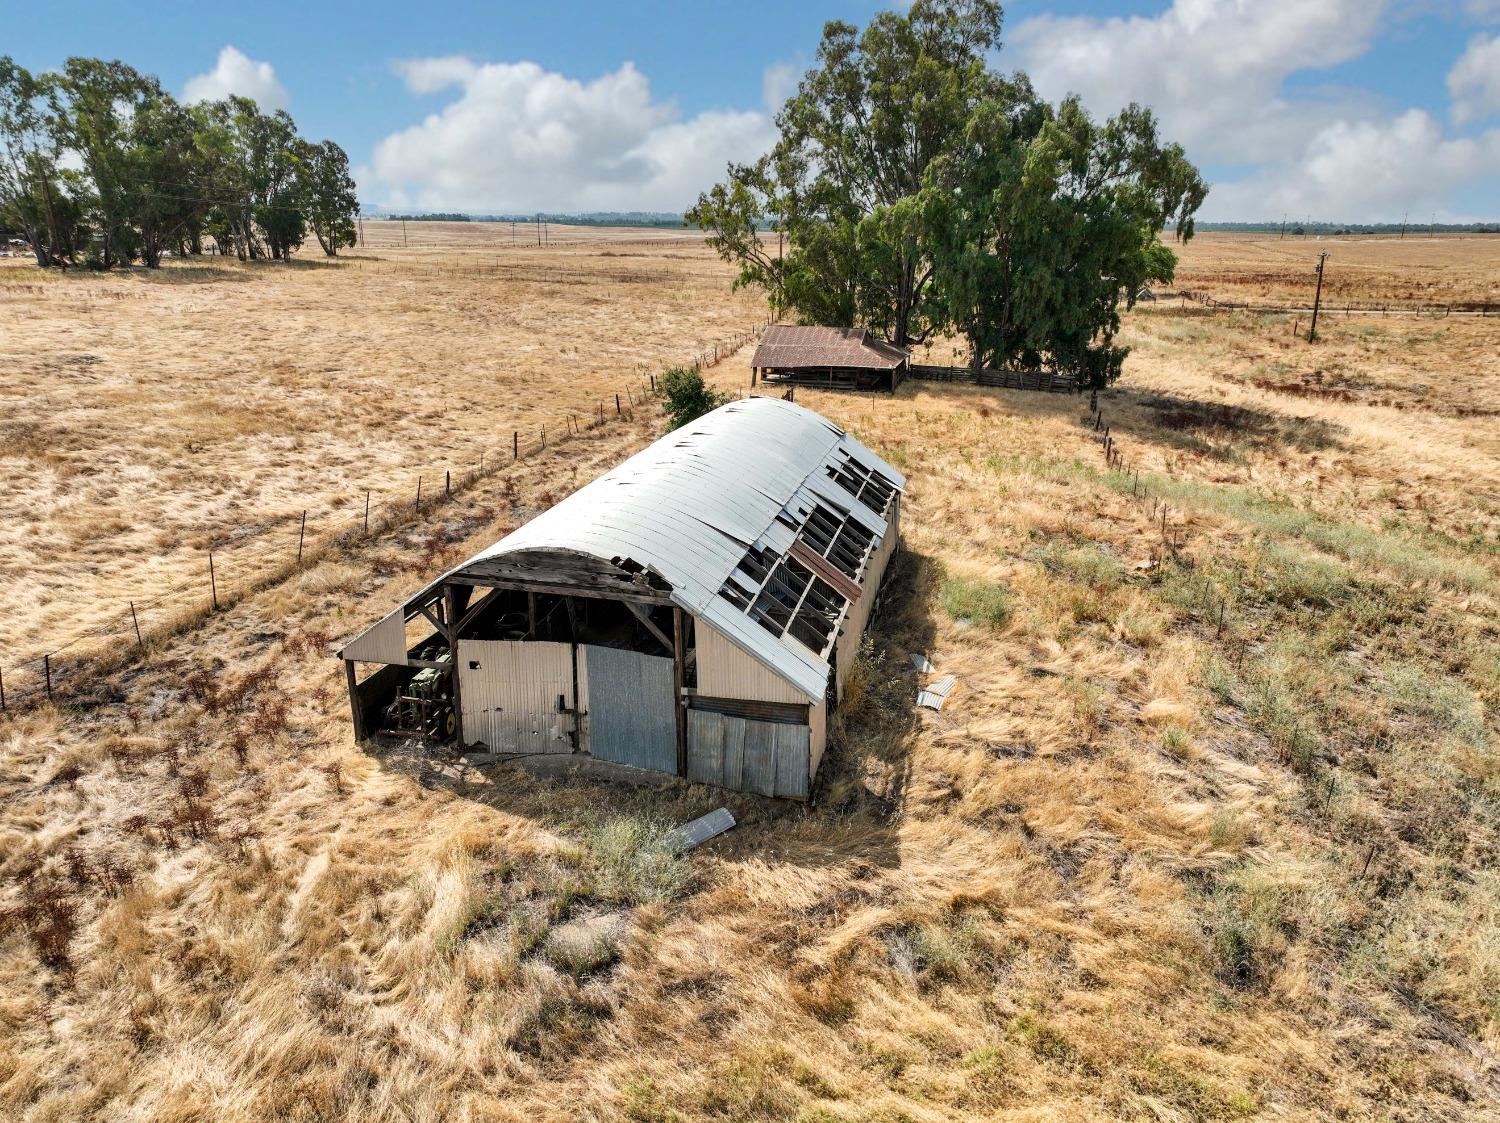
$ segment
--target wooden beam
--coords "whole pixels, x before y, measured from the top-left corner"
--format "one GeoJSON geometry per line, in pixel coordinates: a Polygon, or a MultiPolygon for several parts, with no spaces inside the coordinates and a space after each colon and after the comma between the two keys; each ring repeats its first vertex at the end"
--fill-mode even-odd
{"type": "Polygon", "coordinates": [[[418,612],[428,620],[434,627],[438,633],[446,637],[448,633],[445,623],[430,611],[428,606],[424,605],[418,607],[418,612]]]}
{"type": "Polygon", "coordinates": [[[686,777],[687,773],[687,712],[683,695],[685,684],[685,637],[684,614],[682,608],[673,606],[674,697],[674,706],[676,718],[677,750],[677,775],[686,777]]]}
{"type": "Polygon", "coordinates": [[[357,742],[367,739],[367,733],[362,704],[358,694],[358,688],[357,677],[353,660],[344,660],[346,669],[346,677],[350,701],[354,735],[357,742]]]}
{"type": "Polygon", "coordinates": [[[671,603],[670,591],[655,591],[634,586],[628,589],[605,587],[561,584],[505,578],[480,578],[458,575],[445,579],[450,583],[482,587],[542,593],[563,597],[570,596],[593,599],[614,600],[649,605],[666,605],[671,603]]]}
{"type": "MultiPolygon", "coordinates": [[[[456,726],[455,744],[461,747],[465,744],[461,700],[457,644],[457,627],[452,627],[447,632],[449,644],[451,670],[449,674],[452,703],[455,712],[456,726]]],[[[445,618],[452,623],[457,621],[456,593],[453,585],[445,583],[443,587],[445,618]]]]}
{"type": "Polygon", "coordinates": [[[663,649],[670,652],[676,651],[674,643],[649,617],[647,610],[634,603],[624,602],[627,608],[647,629],[662,645],[663,649]]]}

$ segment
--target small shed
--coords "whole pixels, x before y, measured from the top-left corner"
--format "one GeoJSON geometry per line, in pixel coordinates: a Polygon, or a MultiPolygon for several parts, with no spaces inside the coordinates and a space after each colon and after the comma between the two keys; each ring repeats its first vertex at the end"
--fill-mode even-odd
{"type": "Polygon", "coordinates": [[[768,796],[807,799],[826,745],[828,717],[839,698],[898,538],[903,476],[844,431],[812,411],[786,401],[757,397],[725,405],[658,441],[431,583],[343,647],[356,737],[388,730],[446,737],[500,754],[574,754],[768,796]]]}
{"type": "Polygon", "coordinates": [[[904,350],[874,338],[867,329],[788,325],[775,325],[766,329],[752,359],[752,385],[759,381],[827,388],[894,392],[910,371],[910,357],[904,350]]]}

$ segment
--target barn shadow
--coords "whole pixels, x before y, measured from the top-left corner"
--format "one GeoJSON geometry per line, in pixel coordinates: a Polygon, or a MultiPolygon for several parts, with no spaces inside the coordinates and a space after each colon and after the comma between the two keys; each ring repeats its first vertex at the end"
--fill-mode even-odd
{"type": "Polygon", "coordinates": [[[880,593],[879,607],[857,664],[846,682],[845,701],[830,723],[830,739],[809,802],[774,799],[568,756],[503,761],[478,767],[466,765],[456,749],[409,738],[378,736],[363,745],[384,770],[409,777],[430,791],[442,791],[534,822],[546,830],[564,830],[616,816],[630,816],[677,825],[724,806],[733,814],[738,827],[704,846],[724,860],[810,869],[896,867],[900,862],[897,832],[906,801],[912,743],[920,722],[914,704],[919,679],[907,653],[930,651],[936,629],[930,615],[938,569],[926,555],[901,550],[893,558],[880,593]]]}

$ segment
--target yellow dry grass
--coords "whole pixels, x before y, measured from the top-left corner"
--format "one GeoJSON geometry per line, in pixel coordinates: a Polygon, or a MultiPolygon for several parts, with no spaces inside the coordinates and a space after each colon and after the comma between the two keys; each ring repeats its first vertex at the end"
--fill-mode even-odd
{"type": "Polygon", "coordinates": [[[1329,253],[1322,293],[1331,306],[1342,306],[1341,302],[1384,302],[1408,306],[1465,302],[1500,302],[1500,236],[1481,234],[1430,235],[1413,230],[1404,238],[1382,235],[1334,237],[1286,237],[1209,232],[1175,248],[1180,261],[1175,287],[1206,292],[1220,300],[1255,303],[1312,304],[1315,268],[1320,252],[1329,253]]]}
{"type": "MultiPolygon", "coordinates": [[[[0,725],[0,1110],[17,1119],[1175,1120],[1500,1118],[1500,882],[1496,878],[1496,487],[1500,466],[1493,416],[1460,412],[1452,390],[1339,400],[1259,384],[1251,372],[1274,354],[1300,374],[1337,359],[1355,369],[1371,337],[1332,333],[1318,349],[1286,349],[1273,319],[1190,318],[1153,312],[1132,317],[1127,380],[1102,398],[1105,420],[1151,493],[1104,467],[1080,399],[908,383],[894,399],[798,392],[798,399],[847,425],[909,473],[904,544],[885,614],[853,681],[812,807],[786,807],[684,784],[637,789],[468,769],[418,751],[373,752],[351,742],[340,670],[324,642],[374,618],[444,563],[491,539],[648,440],[660,425],[646,410],[485,481],[428,520],[358,545],[211,618],[68,707],[25,714],[0,725]],[[724,802],[742,825],[677,866],[652,864],[650,823],[679,821],[724,802]],[[922,650],[962,684],[943,714],[914,710],[909,652],[922,650]],[[1175,557],[1154,508],[1164,498],[1175,557]]],[[[1437,384],[1455,338],[1392,320],[1415,376],[1437,384]]],[[[714,370],[726,389],[748,386],[748,352],[714,370]]],[[[357,272],[329,277],[324,299],[357,302],[357,272]]],[[[432,303],[434,336],[463,335],[467,322],[432,303]]]]}
{"type": "MultiPolygon", "coordinates": [[[[109,275],[43,274],[14,262],[0,273],[0,497],[8,525],[0,550],[0,579],[6,587],[0,619],[0,667],[55,648],[120,619],[130,601],[150,601],[184,584],[188,592],[143,619],[146,628],[208,595],[208,550],[225,588],[246,582],[294,557],[304,509],[313,539],[362,522],[366,490],[377,512],[414,501],[419,477],[429,498],[453,476],[511,457],[514,431],[526,447],[568,432],[571,417],[615,416],[614,395],[638,390],[646,375],[751,327],[765,312],[750,294],[730,295],[730,274],[702,245],[678,232],[552,228],[557,247],[486,245],[458,224],[424,224],[423,238],[444,248],[366,248],[329,263],[316,253],[288,265],[215,260],[109,275]],[[661,246],[649,259],[624,255],[643,243],[661,246]]],[[[368,243],[391,243],[391,223],[366,223],[368,243]]]]}

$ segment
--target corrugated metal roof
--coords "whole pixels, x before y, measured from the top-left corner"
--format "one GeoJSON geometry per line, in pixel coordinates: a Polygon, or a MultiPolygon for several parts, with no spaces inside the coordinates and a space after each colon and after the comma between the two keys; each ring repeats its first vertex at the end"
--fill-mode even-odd
{"type": "Polygon", "coordinates": [[[848,329],[818,326],[776,325],[767,328],[751,361],[751,367],[763,369],[790,369],[802,367],[834,367],[889,370],[898,366],[909,357],[901,349],[873,338],[866,329],[848,329]]]}
{"type": "Polygon", "coordinates": [[[815,702],[825,695],[828,662],[792,638],[772,635],[718,592],[752,544],[760,543],[782,554],[789,550],[794,533],[776,518],[786,508],[821,496],[848,509],[874,532],[877,546],[888,529],[884,519],[858,504],[829,478],[825,467],[847,456],[876,470],[904,488],[904,477],[844,431],[810,410],[776,398],[752,398],[728,404],[665,436],[432,583],[411,601],[421,600],[445,579],[492,559],[539,550],[564,550],[606,561],[629,559],[661,575],[671,586],[671,599],[796,685],[815,702]]]}

